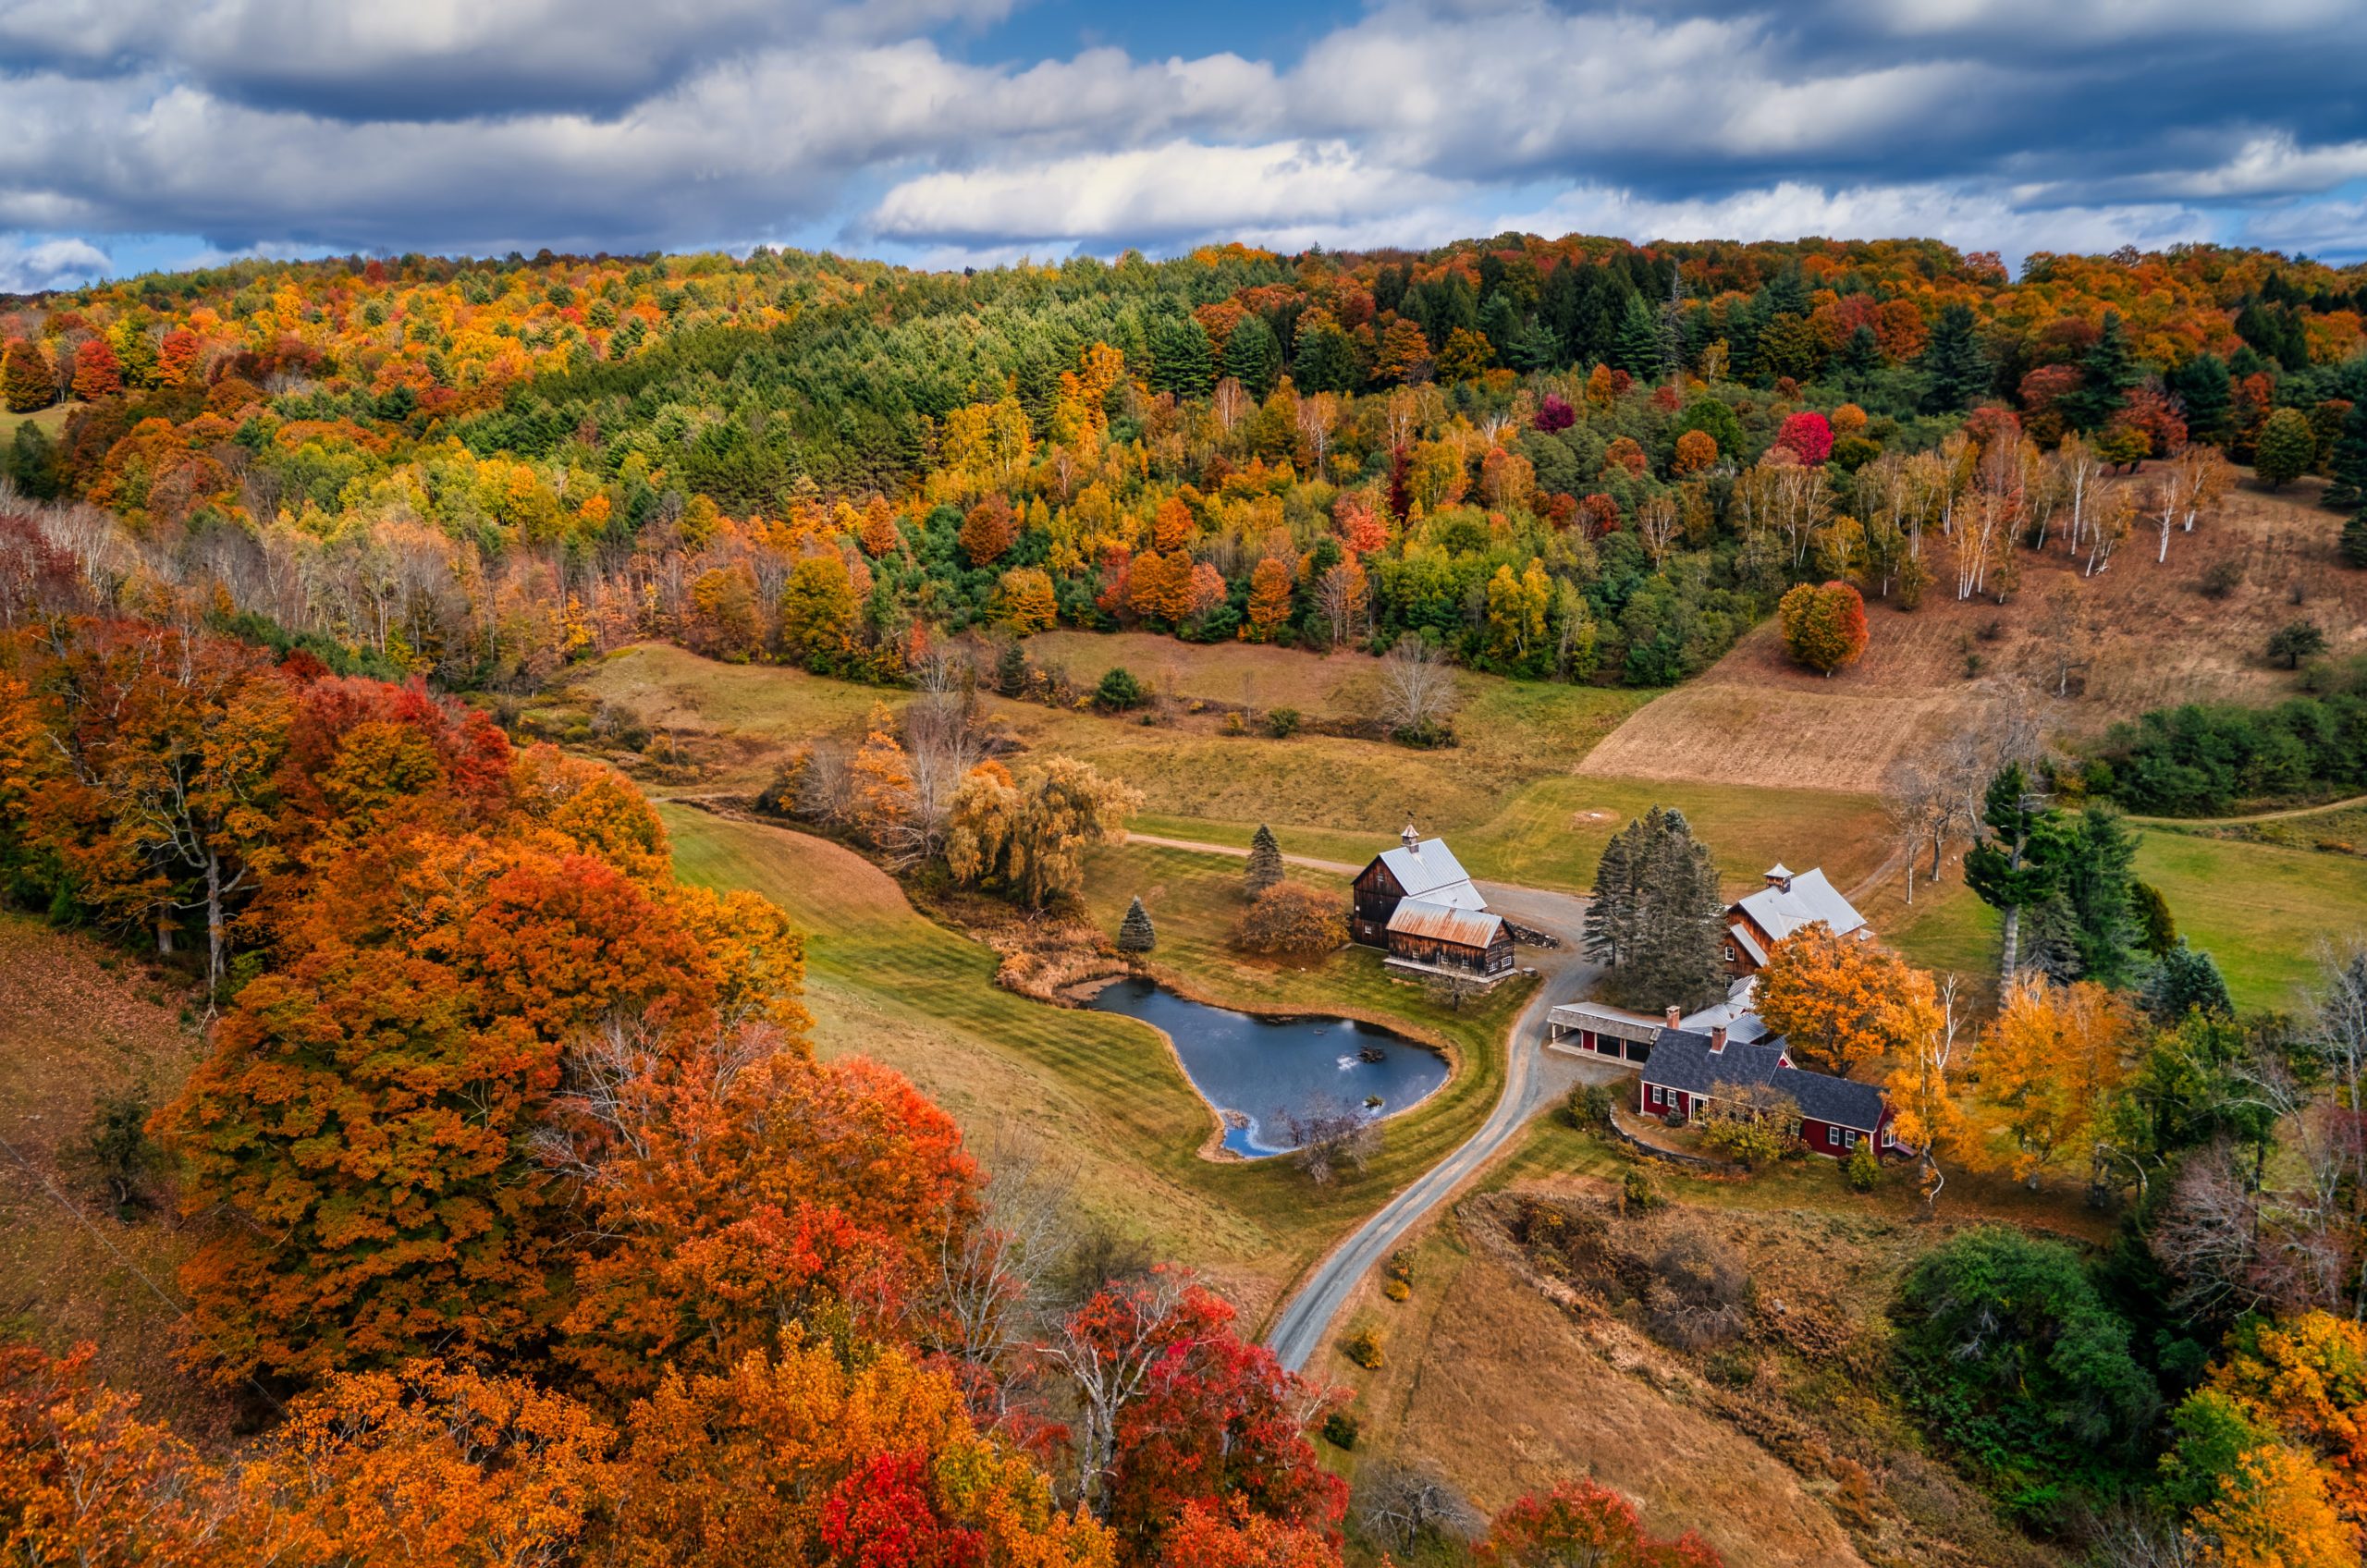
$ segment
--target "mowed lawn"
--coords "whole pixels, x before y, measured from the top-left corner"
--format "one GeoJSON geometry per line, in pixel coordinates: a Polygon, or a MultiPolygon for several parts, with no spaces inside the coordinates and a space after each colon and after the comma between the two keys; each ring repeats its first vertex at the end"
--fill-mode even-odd
{"type": "Polygon", "coordinates": [[[1239,862],[1130,846],[1095,852],[1091,913],[1110,929],[1134,890],[1159,912],[1162,962],[1189,987],[1213,999],[1265,1007],[1302,1005],[1390,1019],[1453,1046],[1463,1065],[1448,1085],[1419,1108],[1388,1122],[1381,1153],[1367,1170],[1318,1189],[1282,1161],[1216,1162],[1198,1156],[1215,1123],[1154,1030],[1122,1017],[1038,1003],[994,986],[992,951],[915,913],[883,875],[840,848],[790,830],[661,804],[681,876],[706,886],[750,888],[775,900],[808,935],[809,1002],[823,1054],[865,1053],[903,1072],[960,1121],[974,1146],[990,1159],[1015,1136],[1074,1163],[1080,1202],[1168,1256],[1204,1268],[1257,1319],[1271,1309],[1284,1286],[1343,1233],[1478,1125],[1501,1084],[1502,1025],[1517,1002],[1510,993],[1457,1016],[1443,1012],[1417,989],[1382,981],[1373,954],[1345,951],[1307,971],[1267,971],[1235,962],[1222,947],[1239,862]]]}

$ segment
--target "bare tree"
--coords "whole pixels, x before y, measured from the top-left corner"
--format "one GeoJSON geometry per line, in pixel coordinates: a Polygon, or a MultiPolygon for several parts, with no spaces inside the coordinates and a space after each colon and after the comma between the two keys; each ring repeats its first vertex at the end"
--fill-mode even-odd
{"type": "Polygon", "coordinates": [[[2083,593],[2073,582],[2058,583],[2048,594],[2045,608],[2035,628],[2036,640],[2045,661],[2045,672],[2057,698],[2067,698],[2070,675],[2091,665],[2103,625],[2083,593]]]}
{"type": "Polygon", "coordinates": [[[993,1427],[1007,1422],[1021,1384],[1020,1363],[1039,1336],[1049,1312],[1050,1281],[1061,1271],[1073,1243],[1074,1168],[1048,1158],[1041,1145],[1024,1133],[1003,1129],[983,1159],[989,1173],[983,1217],[971,1223],[946,1226],[909,1313],[918,1342],[957,1365],[975,1415],[993,1427]]]}
{"type": "Polygon", "coordinates": [[[1414,631],[1402,633],[1381,662],[1380,718],[1392,733],[1429,734],[1442,729],[1453,711],[1456,694],[1454,675],[1443,654],[1414,631]]]}
{"type": "Polygon", "coordinates": [[[1459,1012],[1466,1000],[1482,993],[1485,987],[1479,976],[1461,969],[1447,969],[1424,977],[1424,989],[1432,1000],[1453,1011],[1459,1012]]]}
{"type": "Polygon", "coordinates": [[[1673,547],[1679,528],[1679,509],[1674,496],[1664,492],[1649,497],[1638,508],[1636,516],[1637,532],[1656,569],[1662,565],[1673,547]]]}
{"type": "Polygon", "coordinates": [[[1170,1356],[1197,1347],[1175,1339],[1169,1319],[1190,1284],[1187,1277],[1175,1271],[1159,1271],[1107,1292],[1108,1310],[1096,1312],[1088,1323],[1076,1315],[1064,1317],[1037,1351],[1063,1377],[1078,1410],[1074,1427],[1075,1497],[1098,1515],[1106,1514],[1105,1481],[1115,1459],[1117,1425],[1124,1410],[1147,1389],[1154,1368],[1170,1356]]]}
{"type": "Polygon", "coordinates": [[[1296,1109],[1284,1108],[1276,1116],[1291,1143],[1294,1163],[1318,1185],[1329,1184],[1344,1163],[1361,1173],[1380,1149],[1382,1136],[1380,1120],[1359,1107],[1325,1097],[1296,1109]]]}
{"type": "Polygon", "coordinates": [[[1903,757],[1894,762],[1883,777],[1881,797],[1905,870],[1907,904],[1913,904],[1918,853],[1928,841],[1933,845],[1933,877],[1937,876],[1941,844],[1951,812],[1949,785],[1937,766],[1928,759],[1903,757]]]}
{"type": "Polygon", "coordinates": [[[1387,1461],[1360,1469],[1353,1499],[1357,1519],[1366,1535],[1391,1553],[1408,1557],[1424,1542],[1442,1537],[1457,1540],[1473,1540],[1485,1529],[1485,1518],[1452,1487],[1437,1465],[1428,1461],[1387,1461]]]}

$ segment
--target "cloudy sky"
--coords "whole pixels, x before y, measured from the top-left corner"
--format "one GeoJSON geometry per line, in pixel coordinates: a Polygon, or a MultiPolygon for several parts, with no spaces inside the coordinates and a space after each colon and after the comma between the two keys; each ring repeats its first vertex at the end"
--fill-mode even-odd
{"type": "Polygon", "coordinates": [[[1245,239],[1283,248],[1425,243],[1509,227],[1670,238],[1922,235],[2008,254],[2219,238],[2346,260],[2367,254],[2367,0],[1668,0],[1647,6],[1528,0],[1206,0],[1172,6],[1066,0],[0,0],[0,288],[36,288],[245,253],[676,250],[785,242],[941,264],[1245,239]]]}

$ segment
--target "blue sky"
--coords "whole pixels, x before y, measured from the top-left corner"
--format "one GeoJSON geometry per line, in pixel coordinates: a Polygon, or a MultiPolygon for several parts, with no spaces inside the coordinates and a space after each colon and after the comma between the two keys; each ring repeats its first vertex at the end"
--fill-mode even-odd
{"type": "Polygon", "coordinates": [[[1106,6],[1081,0],[0,0],[0,288],[29,288],[244,254],[732,248],[789,242],[940,265],[1243,239],[1279,247],[1425,245],[1508,228],[1657,238],[1926,235],[2008,255],[2219,239],[2349,260],[2367,251],[2367,0],[1791,0],[1780,6],[1681,0],[1642,7],[1541,0],[1206,0],[1191,6],[1106,6]]]}

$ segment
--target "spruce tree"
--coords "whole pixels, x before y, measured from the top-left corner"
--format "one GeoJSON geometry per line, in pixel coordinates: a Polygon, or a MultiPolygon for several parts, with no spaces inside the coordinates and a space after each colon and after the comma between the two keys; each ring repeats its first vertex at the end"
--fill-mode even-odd
{"type": "Polygon", "coordinates": [[[2263,425],[2255,447],[2254,464],[2256,477],[2274,490],[2309,472],[2316,459],[2316,435],[2306,414],[2296,409],[2279,409],[2271,413],[2263,425]]]}
{"type": "Polygon", "coordinates": [[[2326,507],[2367,511],[2367,398],[2362,398],[2348,410],[2332,447],[2329,461],[2329,483],[2324,497],[2326,507]]]}
{"type": "Polygon", "coordinates": [[[1707,848],[1695,839],[1683,815],[1673,809],[1656,807],[1647,814],[1643,857],[1635,879],[1637,892],[1635,935],[1621,987],[1632,1005],[1655,1009],[1674,1005],[1689,1011],[1721,998],[1728,984],[1722,962],[1724,905],[1716,871],[1707,848]]]}
{"type": "Polygon", "coordinates": [[[2058,407],[2073,428],[2089,433],[2103,427],[2125,405],[2128,389],[2140,379],[2140,370],[2128,347],[2121,318],[2116,312],[2107,310],[2103,314],[2100,335],[2079,361],[2083,384],[2059,399],[2058,407]]]}
{"type": "Polygon", "coordinates": [[[1267,889],[1284,879],[1284,867],[1277,839],[1268,826],[1261,824],[1253,837],[1245,874],[1245,893],[1253,901],[1267,889]]]}
{"type": "Polygon", "coordinates": [[[1882,368],[1883,357],[1878,337],[1870,326],[1860,324],[1846,342],[1836,362],[1844,385],[1855,390],[1865,386],[1882,368]]]}
{"type": "Polygon", "coordinates": [[[1252,314],[1240,321],[1228,337],[1223,357],[1224,373],[1238,381],[1252,397],[1261,401],[1270,393],[1282,375],[1284,359],[1281,344],[1262,315],[1252,314]]]}
{"type": "Polygon", "coordinates": [[[1626,299],[1611,356],[1612,364],[1637,378],[1649,380],[1659,375],[1662,367],[1662,350],[1660,326],[1655,312],[1638,294],[1629,294],[1626,299]]]}
{"type": "Polygon", "coordinates": [[[2061,986],[2087,976],[2083,962],[2079,918],[2071,900],[2059,889],[2053,896],[2025,908],[2021,929],[2020,969],[2023,974],[2037,974],[2061,986]]]}
{"type": "Polygon", "coordinates": [[[1160,320],[1151,330],[1149,345],[1153,361],[1149,381],[1153,390],[1172,392],[1181,398],[1206,398],[1213,388],[1215,374],[1211,345],[1203,325],[1187,314],[1160,320]]]}
{"type": "Polygon", "coordinates": [[[2085,977],[2116,989],[2130,984],[2136,976],[2140,931],[2133,870],[2138,840],[2120,812],[2100,802],[2090,806],[2067,839],[2062,888],[2073,918],[2073,936],[2081,973],[2085,977]]]}
{"type": "Polygon", "coordinates": [[[2146,1009],[2160,1022],[2176,1023],[2196,1009],[2210,1016],[2227,1018],[2234,1014],[2233,1003],[2223,976],[2209,953],[2191,949],[2182,937],[2171,949],[2164,955],[2150,978],[2144,995],[2146,1009]]]}
{"type": "Polygon", "coordinates": [[[2140,947],[2156,960],[2170,951],[2178,939],[2174,918],[2164,895],[2152,883],[2137,882],[2132,885],[2132,903],[2137,913],[2140,947]]]}
{"type": "Polygon", "coordinates": [[[1985,838],[1964,854],[1963,865],[1967,885],[2003,915],[2001,974],[2009,983],[2020,967],[2019,931],[2022,910],[2054,897],[2059,885],[2063,831],[2058,814],[2044,802],[2020,764],[2009,764],[1993,778],[1986,791],[1982,819],[1985,838]]]}
{"type": "Polygon", "coordinates": [[[1628,956],[1633,933],[1635,911],[1634,852],[1642,834],[1641,821],[1632,823],[1611,839],[1601,853],[1583,930],[1583,947],[1588,957],[1616,971],[1628,956]]]}
{"type": "Polygon", "coordinates": [[[1117,946],[1121,951],[1136,954],[1150,952],[1155,948],[1156,938],[1152,921],[1137,895],[1132,900],[1117,937],[1117,946]]]}
{"type": "Polygon", "coordinates": [[[2165,375],[2165,384],[2180,403],[2191,439],[2225,445],[2232,432],[2232,398],[2229,366],[2216,354],[2202,353],[2165,375]]]}
{"type": "Polygon", "coordinates": [[[1921,406],[1929,413],[1960,412],[1988,388],[1991,372],[1976,335],[1975,316],[1968,304],[1953,303],[1945,308],[1935,325],[1919,362],[1925,385],[1921,406]]]}

